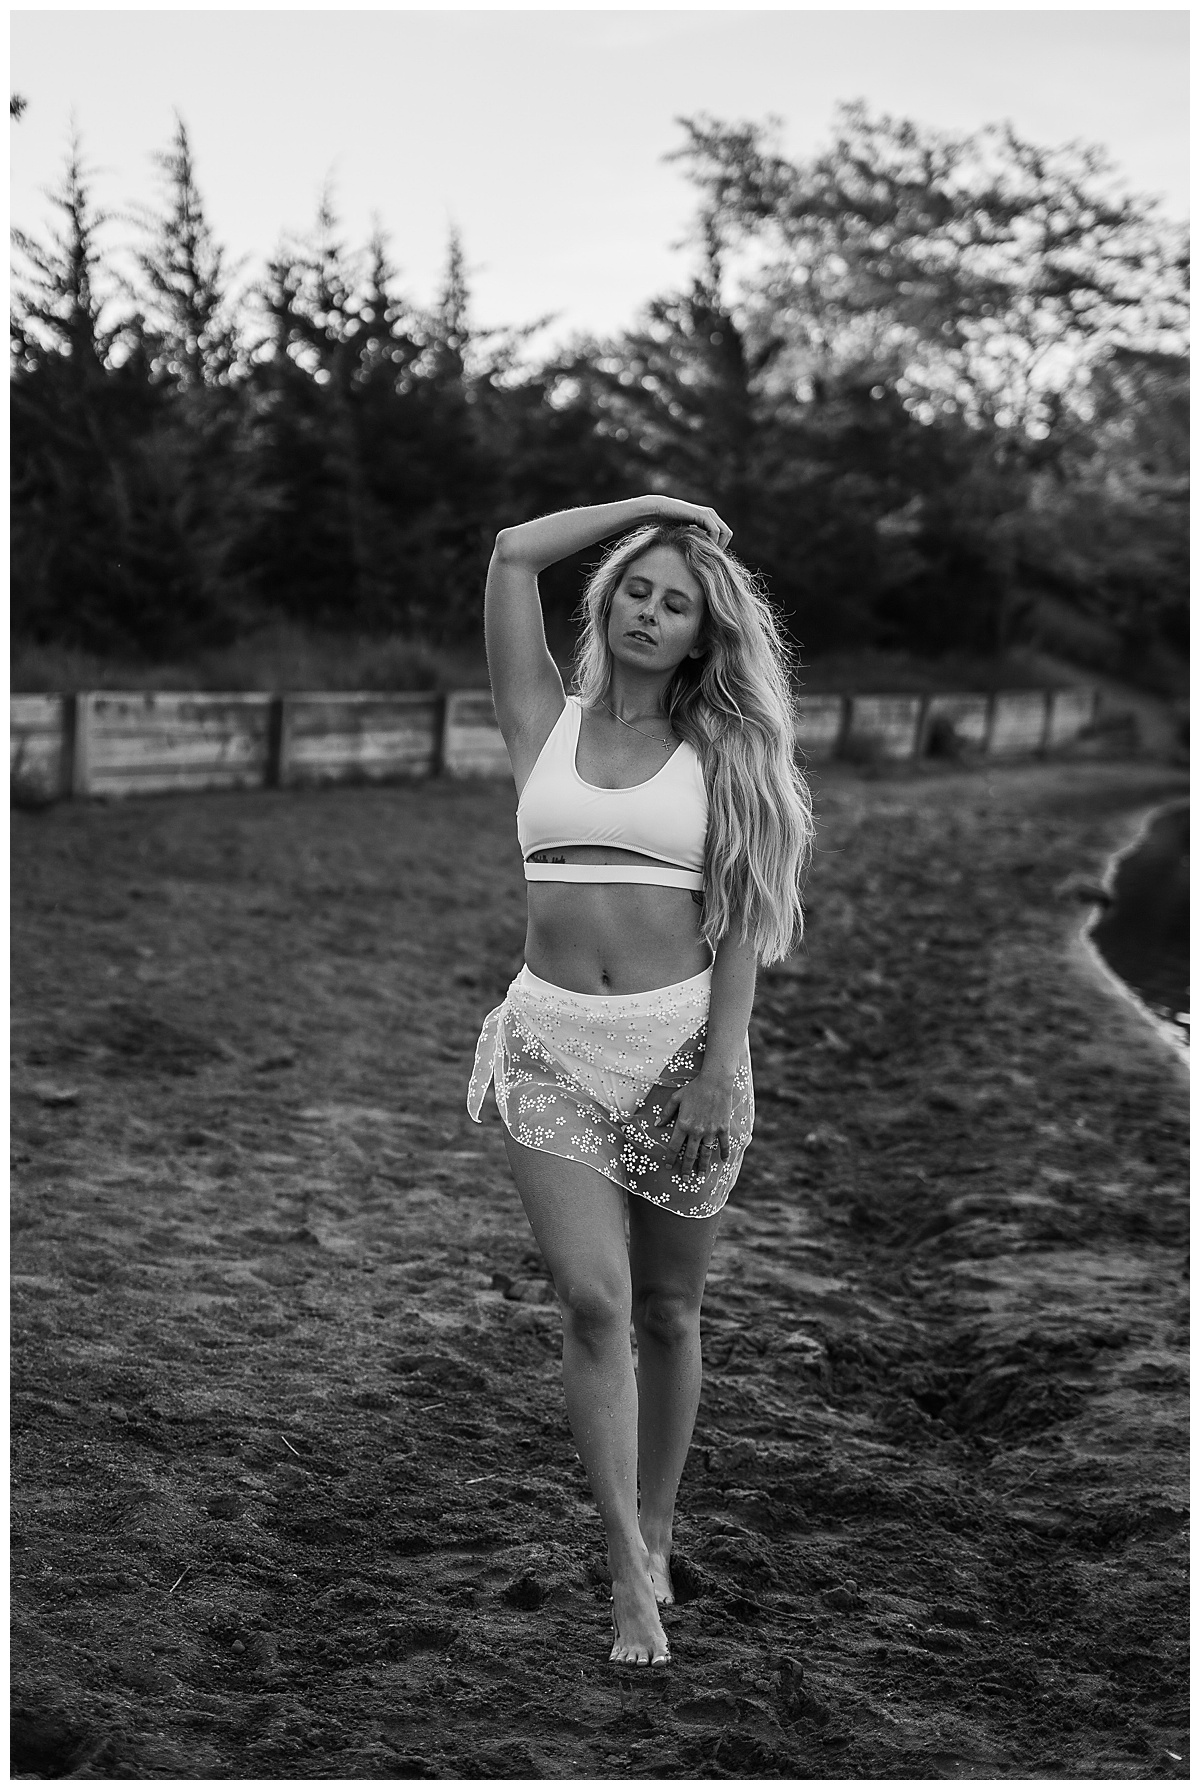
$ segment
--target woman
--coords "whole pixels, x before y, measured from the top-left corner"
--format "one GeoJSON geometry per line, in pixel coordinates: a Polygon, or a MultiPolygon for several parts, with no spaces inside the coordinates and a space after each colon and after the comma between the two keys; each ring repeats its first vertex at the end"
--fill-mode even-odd
{"type": "Polygon", "coordinates": [[[699,1311],[719,1216],[752,1133],[753,1098],[747,1033],[758,963],[784,957],[801,929],[799,881],[812,836],[809,794],[794,765],[785,657],[771,611],[750,575],[727,550],[732,533],[713,510],[659,495],[554,514],[499,532],[487,579],[484,628],[495,707],[519,791],[517,826],[529,889],[525,965],[481,1034],[467,1107],[475,1119],[493,1077],[512,1173],[562,1306],[565,1395],[573,1434],[604,1524],[612,1576],[613,1661],[655,1665],[670,1659],[658,1605],[673,1603],[670,1563],[675,1499],[697,1412],[701,1374],[699,1311]],[[536,575],[550,564],[642,523],[606,556],[587,586],[575,686],[568,697],[546,644],[536,575]],[[636,1376],[628,1337],[631,1314],[637,1342],[636,1376]]]}

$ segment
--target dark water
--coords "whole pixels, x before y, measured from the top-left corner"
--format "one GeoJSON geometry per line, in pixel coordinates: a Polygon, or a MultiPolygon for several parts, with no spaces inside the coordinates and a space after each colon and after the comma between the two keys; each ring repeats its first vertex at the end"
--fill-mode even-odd
{"type": "Polygon", "coordinates": [[[1113,882],[1114,902],[1092,929],[1091,937],[1112,969],[1131,987],[1152,1010],[1171,1023],[1185,1039],[1188,1035],[1189,983],[1189,807],[1186,801],[1169,806],[1157,815],[1137,850],[1122,859],[1113,882]]]}

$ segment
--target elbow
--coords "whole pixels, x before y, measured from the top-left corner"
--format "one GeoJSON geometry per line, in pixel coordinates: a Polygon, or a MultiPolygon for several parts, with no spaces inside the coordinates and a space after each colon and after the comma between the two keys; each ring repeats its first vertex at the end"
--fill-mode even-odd
{"type": "Polygon", "coordinates": [[[512,568],[516,567],[523,568],[536,574],[543,569],[547,561],[537,553],[524,527],[519,525],[500,529],[495,538],[491,563],[512,568]]]}

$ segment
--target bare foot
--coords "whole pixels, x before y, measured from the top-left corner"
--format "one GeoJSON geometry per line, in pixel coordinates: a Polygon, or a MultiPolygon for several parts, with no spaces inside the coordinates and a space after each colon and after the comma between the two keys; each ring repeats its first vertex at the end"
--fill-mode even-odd
{"type": "Polygon", "coordinates": [[[658,1616],[654,1592],[648,1573],[613,1580],[612,1620],[614,1635],[609,1662],[636,1665],[656,1665],[670,1663],[670,1653],[665,1634],[658,1616]]]}
{"type": "Polygon", "coordinates": [[[657,1603],[663,1606],[675,1605],[676,1600],[669,1565],[669,1549],[666,1553],[649,1550],[649,1572],[657,1603]]]}

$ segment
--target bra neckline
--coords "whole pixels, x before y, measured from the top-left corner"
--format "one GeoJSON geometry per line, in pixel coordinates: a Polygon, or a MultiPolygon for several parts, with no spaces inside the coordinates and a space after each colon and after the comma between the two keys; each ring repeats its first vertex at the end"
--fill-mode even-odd
{"type": "Polygon", "coordinates": [[[571,770],[576,781],[584,788],[594,792],[607,794],[628,793],[648,787],[667,770],[686,743],[683,739],[673,750],[659,770],[638,784],[622,786],[608,786],[596,785],[582,778],[576,763],[583,711],[581,698],[572,694],[566,701],[576,704],[577,718],[575,737],[571,743],[569,755],[571,770]]]}

